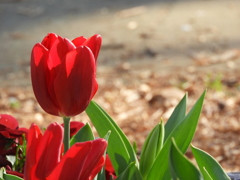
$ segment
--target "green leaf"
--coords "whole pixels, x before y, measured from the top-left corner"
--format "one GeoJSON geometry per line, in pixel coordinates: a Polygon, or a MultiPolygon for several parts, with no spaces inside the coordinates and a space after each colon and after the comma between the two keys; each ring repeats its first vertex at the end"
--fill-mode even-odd
{"type": "Polygon", "coordinates": [[[1,169],[0,167],[0,180],[5,180],[3,178],[3,174],[5,171],[6,170],[2,167],[1,169]]]}
{"type": "Polygon", "coordinates": [[[103,137],[106,141],[108,141],[111,134],[111,131],[106,132],[108,133],[103,137]]]}
{"type": "Polygon", "coordinates": [[[178,145],[179,150],[183,153],[185,153],[189,145],[193,138],[198,122],[202,107],[205,94],[205,92],[204,92],[195,104],[187,115],[175,128],[166,140],[164,144],[162,149],[156,158],[147,177],[147,180],[167,180],[171,178],[170,172],[168,168],[169,166],[169,153],[172,141],[171,138],[173,137],[178,145]]]}
{"type": "Polygon", "coordinates": [[[71,146],[78,142],[82,142],[94,140],[94,136],[90,126],[88,123],[80,129],[71,139],[70,142],[70,146],[71,146]]]}
{"type": "Polygon", "coordinates": [[[17,176],[12,175],[8,174],[3,174],[3,179],[6,180],[23,180],[23,179],[17,176]]]}
{"type": "Polygon", "coordinates": [[[172,143],[170,151],[169,162],[172,177],[174,178],[172,179],[177,179],[184,180],[188,179],[197,180],[203,180],[202,176],[198,169],[186,158],[178,148],[174,139],[172,139],[172,143]]]}
{"type": "Polygon", "coordinates": [[[205,167],[203,167],[203,173],[202,173],[204,177],[205,180],[213,180],[210,175],[207,171],[205,167]]]}
{"type": "Polygon", "coordinates": [[[141,180],[143,179],[139,170],[135,162],[130,163],[129,165],[124,172],[119,175],[116,180],[141,180]]]}
{"type": "Polygon", "coordinates": [[[187,93],[178,104],[174,110],[172,114],[168,120],[165,126],[165,134],[164,141],[166,140],[178,124],[183,120],[186,115],[187,98],[187,93]]]}
{"type": "Polygon", "coordinates": [[[192,145],[191,144],[191,149],[194,156],[196,160],[201,172],[202,172],[204,179],[205,180],[209,180],[213,179],[213,180],[217,179],[222,180],[230,180],[230,178],[224,171],[218,162],[210,155],[202,150],[197,148],[192,145]]]}
{"type": "MultiPolygon", "coordinates": [[[[95,180],[105,180],[106,179],[105,170],[105,166],[103,166],[101,170],[94,179],[95,180]]],[[[108,131],[108,132],[104,137],[104,138],[107,142],[111,133],[111,131],[108,131]]],[[[104,157],[106,157],[106,150],[104,153],[104,157]]]]}
{"type": "Polygon", "coordinates": [[[132,145],[133,149],[135,153],[136,155],[137,153],[137,144],[135,140],[132,145]]]}
{"type": "Polygon", "coordinates": [[[155,160],[156,157],[162,148],[163,144],[164,134],[164,126],[162,121],[161,123],[160,123],[154,127],[154,128],[150,133],[146,139],[143,146],[142,151],[140,158],[140,171],[143,177],[144,180],[150,170],[152,165],[155,160]]]}
{"type": "Polygon", "coordinates": [[[119,127],[113,120],[96,102],[93,101],[92,100],[86,110],[86,112],[97,131],[100,137],[103,137],[109,130],[111,131],[111,135],[109,138],[107,151],[112,163],[117,175],[118,175],[124,171],[128,165],[132,162],[137,162],[137,158],[133,148],[126,136],[119,127]]]}

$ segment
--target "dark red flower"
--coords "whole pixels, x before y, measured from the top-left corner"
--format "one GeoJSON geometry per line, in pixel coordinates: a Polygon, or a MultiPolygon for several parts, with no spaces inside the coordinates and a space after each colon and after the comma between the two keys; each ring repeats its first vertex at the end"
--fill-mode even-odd
{"type": "Polygon", "coordinates": [[[21,137],[23,133],[27,133],[27,129],[23,128],[19,128],[19,124],[17,120],[13,117],[7,114],[0,114],[0,137],[8,139],[14,138],[21,137]]]}
{"type": "Polygon", "coordinates": [[[13,117],[9,115],[5,114],[0,114],[0,167],[4,167],[10,170],[11,170],[12,166],[12,164],[7,160],[6,156],[9,155],[16,155],[16,152],[17,146],[22,144],[22,136],[23,134],[27,135],[28,130],[24,128],[19,128],[19,124],[17,120],[13,117]]]}
{"type": "Polygon", "coordinates": [[[17,120],[13,117],[7,114],[0,114],[0,155],[13,155],[15,154],[15,150],[12,149],[14,148],[13,145],[17,142],[19,142],[22,137],[22,136],[25,132],[26,135],[28,130],[24,128],[19,128],[19,124],[17,120]]]}
{"type": "Polygon", "coordinates": [[[63,180],[73,179],[80,180],[92,180],[101,169],[105,162],[104,156],[103,155],[107,146],[107,142],[103,139],[97,139],[93,141],[89,141],[75,144],[62,156],[63,128],[59,123],[53,123],[49,125],[43,136],[40,131],[39,127],[35,125],[32,125],[29,131],[28,137],[27,148],[27,154],[25,166],[24,177],[25,180],[56,180],[54,179],[63,180]]]}
{"type": "Polygon", "coordinates": [[[37,43],[32,49],[31,62],[31,74],[33,90],[40,105],[47,113],[58,116],[63,116],[67,117],[74,116],[84,111],[95,94],[98,88],[98,85],[96,79],[96,63],[102,40],[100,35],[95,35],[87,39],[83,37],[78,37],[72,41],[52,33],[50,33],[45,37],[41,43],[37,43]]]}
{"type": "Polygon", "coordinates": [[[13,117],[7,114],[0,114],[0,125],[1,125],[7,128],[12,129],[17,129],[19,126],[19,124],[17,120],[13,117]]]}

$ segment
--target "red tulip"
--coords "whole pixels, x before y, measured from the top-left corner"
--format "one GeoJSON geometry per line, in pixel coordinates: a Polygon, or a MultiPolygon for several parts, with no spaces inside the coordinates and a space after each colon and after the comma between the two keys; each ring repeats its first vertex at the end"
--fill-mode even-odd
{"type": "Polygon", "coordinates": [[[63,116],[67,117],[74,116],[84,111],[95,94],[98,88],[98,85],[96,79],[96,63],[102,40],[100,35],[95,35],[87,39],[83,37],[78,37],[72,41],[52,33],[50,33],[45,37],[41,43],[37,43],[32,49],[31,62],[31,74],[33,90],[35,94],[36,98],[40,105],[47,113],[58,116],[63,116]]]}
{"type": "Polygon", "coordinates": [[[57,123],[52,123],[47,129],[43,135],[42,135],[38,126],[32,125],[29,131],[28,137],[25,168],[24,175],[24,180],[56,180],[54,179],[63,180],[73,179],[80,180],[92,180],[101,169],[105,162],[103,155],[107,145],[107,142],[103,139],[97,139],[93,141],[89,141],[75,144],[62,156],[63,129],[61,125],[57,123]]]}

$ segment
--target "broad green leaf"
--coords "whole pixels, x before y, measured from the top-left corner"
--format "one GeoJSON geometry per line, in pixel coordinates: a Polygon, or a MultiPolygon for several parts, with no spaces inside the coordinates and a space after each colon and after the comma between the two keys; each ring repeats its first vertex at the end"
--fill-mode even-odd
{"type": "Polygon", "coordinates": [[[124,172],[123,172],[118,176],[116,180],[142,180],[142,177],[140,172],[135,162],[130,163],[129,165],[124,172]]]}
{"type": "Polygon", "coordinates": [[[203,168],[203,172],[202,173],[204,177],[205,180],[213,180],[210,175],[205,168],[204,166],[203,168]]]}
{"type": "Polygon", "coordinates": [[[137,153],[137,143],[134,141],[132,145],[133,149],[136,155],[137,153]]]}
{"type": "Polygon", "coordinates": [[[156,157],[162,148],[163,144],[164,134],[164,126],[162,121],[161,123],[160,123],[154,127],[154,128],[150,133],[146,139],[143,146],[142,151],[140,158],[140,171],[143,177],[143,179],[145,179],[151,167],[154,162],[156,157]]]}
{"type": "Polygon", "coordinates": [[[178,148],[174,140],[175,139],[172,139],[172,143],[170,151],[169,162],[171,174],[174,180],[175,179],[186,180],[186,179],[199,180],[203,180],[202,176],[198,169],[186,158],[178,148]]]}
{"type": "Polygon", "coordinates": [[[90,126],[88,123],[80,129],[71,139],[70,142],[70,146],[71,146],[78,142],[82,142],[94,140],[94,136],[90,126]]]}
{"type": "Polygon", "coordinates": [[[137,158],[133,148],[131,144],[128,140],[126,136],[119,127],[113,120],[96,102],[92,101],[91,101],[88,107],[87,106],[86,112],[97,131],[100,137],[102,137],[109,131],[111,131],[111,135],[109,138],[107,152],[110,158],[115,170],[117,175],[118,175],[125,170],[128,165],[132,162],[137,162],[137,158]]]}
{"type": "Polygon", "coordinates": [[[187,98],[187,93],[178,104],[174,110],[172,114],[165,125],[165,133],[164,142],[167,139],[176,126],[183,120],[186,115],[187,98]]]}
{"type": "Polygon", "coordinates": [[[23,180],[23,179],[17,176],[12,175],[8,174],[3,173],[5,174],[3,174],[3,179],[6,180],[23,180]]]}
{"type": "Polygon", "coordinates": [[[179,150],[184,154],[192,140],[197,126],[203,103],[205,94],[205,92],[204,92],[195,104],[187,115],[175,128],[166,140],[164,144],[162,149],[156,158],[147,177],[147,180],[167,180],[171,178],[170,172],[168,168],[169,166],[169,153],[172,141],[171,138],[173,137],[178,145],[179,150]]]}
{"type": "Polygon", "coordinates": [[[218,162],[210,155],[202,150],[197,148],[192,145],[191,144],[191,149],[194,156],[196,160],[201,172],[202,172],[204,179],[205,180],[212,180],[210,179],[217,180],[230,180],[230,178],[224,171],[218,162]]]}

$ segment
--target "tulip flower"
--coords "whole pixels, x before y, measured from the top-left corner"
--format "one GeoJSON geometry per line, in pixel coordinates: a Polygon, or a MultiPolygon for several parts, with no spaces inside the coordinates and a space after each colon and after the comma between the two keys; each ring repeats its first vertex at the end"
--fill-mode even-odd
{"type": "Polygon", "coordinates": [[[89,141],[75,144],[62,156],[62,152],[63,128],[60,124],[56,123],[51,123],[43,135],[42,134],[38,126],[33,124],[29,131],[27,142],[27,152],[24,175],[24,180],[56,180],[54,179],[63,180],[73,179],[76,180],[92,180],[101,169],[105,162],[104,156],[103,156],[106,149],[107,143],[104,139],[97,139],[93,141],[89,141]]]}
{"type": "Polygon", "coordinates": [[[95,94],[98,88],[98,85],[96,79],[96,63],[102,40],[100,35],[95,35],[87,39],[83,37],[78,37],[72,41],[52,33],[50,33],[43,39],[41,43],[37,43],[32,49],[31,62],[31,75],[33,90],[37,100],[42,108],[48,113],[56,116],[69,117],[74,116],[84,111],[95,94]]]}

